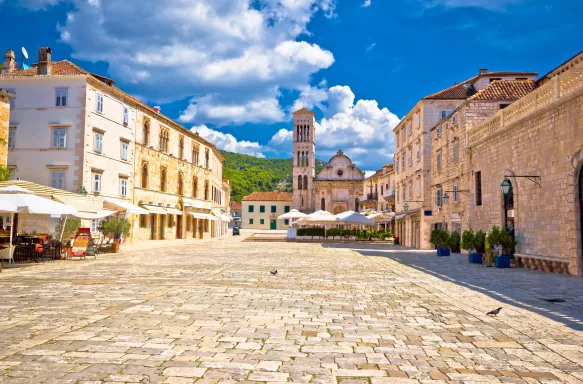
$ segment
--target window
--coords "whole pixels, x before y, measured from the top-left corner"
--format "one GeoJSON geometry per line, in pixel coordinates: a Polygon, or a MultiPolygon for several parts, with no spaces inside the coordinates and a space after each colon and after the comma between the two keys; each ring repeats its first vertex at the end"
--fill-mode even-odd
{"type": "Polygon", "coordinates": [[[455,140],[453,144],[453,161],[457,163],[459,160],[459,141],[457,140],[455,140]]]}
{"type": "Polygon", "coordinates": [[[181,161],[184,157],[184,137],[181,136],[179,139],[178,157],[181,161]]]}
{"type": "Polygon", "coordinates": [[[249,213],[253,213],[254,211],[254,205],[249,205],[248,207],[248,211],[249,213]]]}
{"type": "Polygon", "coordinates": [[[99,227],[103,219],[92,219],[91,222],[91,231],[92,233],[96,233],[99,232],[99,227]]]}
{"type": "Polygon", "coordinates": [[[167,129],[161,129],[159,139],[159,150],[166,153],[168,152],[169,136],[169,130],[167,129]]]}
{"type": "Polygon", "coordinates": [[[397,186],[396,190],[395,197],[396,202],[398,203],[399,199],[399,189],[397,186]]]}
{"type": "Polygon", "coordinates": [[[139,224],[140,228],[147,228],[147,220],[149,215],[139,215],[139,224]]]}
{"type": "Polygon", "coordinates": [[[167,171],[165,167],[162,167],[160,173],[160,189],[162,192],[166,192],[167,182],[167,171]]]}
{"type": "Polygon", "coordinates": [[[413,120],[414,124],[414,128],[416,128],[416,129],[420,127],[420,112],[416,112],[414,115],[413,120]]]}
{"type": "Polygon", "coordinates": [[[421,160],[420,151],[420,145],[417,145],[416,148],[416,158],[418,162],[421,160]]]}
{"type": "Polygon", "coordinates": [[[443,190],[439,189],[437,191],[436,189],[435,200],[436,206],[440,207],[441,205],[442,207],[442,191],[443,190]]]}
{"type": "Polygon", "coordinates": [[[436,135],[439,136],[441,132],[441,125],[438,125],[436,129],[436,135]]]}
{"type": "Polygon", "coordinates": [[[193,178],[192,192],[192,196],[195,198],[199,197],[198,196],[198,178],[196,177],[193,178]]]}
{"type": "Polygon", "coordinates": [[[284,225],[287,225],[285,226],[289,225],[289,219],[284,219],[284,225]]]}
{"type": "Polygon", "coordinates": [[[457,124],[457,115],[453,115],[452,120],[453,124],[457,124]]]}
{"type": "Polygon", "coordinates": [[[504,109],[508,107],[510,104],[506,103],[507,104],[499,104],[500,109],[504,109]]]}
{"type": "Polygon", "coordinates": [[[403,154],[401,158],[401,165],[403,170],[405,170],[406,164],[405,158],[405,154],[403,154]]]}
{"type": "Polygon", "coordinates": [[[456,184],[454,184],[453,187],[453,202],[458,204],[459,200],[458,185],[456,184]]]}
{"type": "Polygon", "coordinates": [[[179,173],[178,178],[178,195],[182,196],[184,194],[183,179],[183,174],[181,173],[179,173]]]}
{"type": "Polygon", "coordinates": [[[147,146],[148,144],[149,146],[150,127],[150,121],[149,119],[145,119],[143,127],[143,131],[142,144],[147,146]]]}
{"type": "Polygon", "coordinates": [[[286,213],[290,212],[290,206],[285,206],[284,209],[284,213],[286,213]]]}
{"type": "Polygon", "coordinates": [[[445,109],[440,111],[440,120],[444,120],[446,117],[452,113],[452,110],[448,109],[445,109]]]}
{"type": "Polygon", "coordinates": [[[9,129],[8,146],[10,148],[14,148],[15,146],[15,138],[16,128],[11,128],[9,129]]]}
{"type": "Polygon", "coordinates": [[[204,199],[205,201],[209,200],[209,182],[207,181],[205,181],[204,194],[204,199]]]}
{"type": "Polygon", "coordinates": [[[121,143],[121,160],[126,161],[128,160],[128,155],[129,143],[126,141],[122,140],[121,143]]]}
{"type": "Polygon", "coordinates": [[[398,173],[399,171],[399,163],[398,158],[395,158],[395,172],[398,173]]]}
{"type": "Polygon", "coordinates": [[[122,123],[127,126],[129,123],[129,108],[125,106],[124,105],[123,110],[122,123]]]}
{"type": "Polygon", "coordinates": [[[383,193],[384,189],[384,185],[381,185],[381,195],[384,195],[384,191],[383,193]]]}
{"type": "Polygon", "coordinates": [[[200,164],[199,163],[199,151],[198,147],[193,146],[192,153],[192,163],[196,165],[200,164]]]}
{"type": "Polygon", "coordinates": [[[147,163],[143,163],[142,165],[141,176],[141,188],[146,189],[148,188],[148,182],[149,182],[148,178],[149,174],[148,169],[148,165],[147,163]]]}
{"type": "MultiPolygon", "coordinates": [[[[9,103],[10,105],[10,109],[14,109],[15,107],[15,98],[11,98],[9,103]]],[[[14,88],[6,88],[8,89],[4,89],[9,93],[10,93],[15,96],[16,96],[16,92],[14,88]]]]}
{"type": "Polygon", "coordinates": [[[66,142],[67,130],[63,128],[55,128],[53,131],[53,148],[66,148],[66,142]]]}
{"type": "Polygon", "coordinates": [[[481,206],[482,204],[482,198],[481,179],[481,171],[477,171],[479,172],[475,172],[475,180],[476,200],[476,206],[481,206]]]}
{"type": "Polygon", "coordinates": [[[56,107],[65,107],[67,106],[68,92],[68,88],[56,88],[55,92],[56,96],[56,107]]]}
{"type": "Polygon", "coordinates": [[[103,104],[104,100],[103,95],[102,95],[98,93],[96,95],[96,112],[101,113],[103,113],[103,104]]]}
{"type": "Polygon", "coordinates": [[[421,181],[419,180],[417,180],[416,185],[416,192],[417,192],[416,196],[419,197],[421,196],[421,181]]]}
{"type": "Polygon", "coordinates": [[[120,178],[120,196],[125,197],[127,196],[127,191],[128,179],[124,178],[120,178]]]}
{"type": "Polygon", "coordinates": [[[410,121],[412,120],[408,121],[407,128],[408,126],[408,134],[411,135],[412,133],[412,121],[410,121]]]}
{"type": "Polygon", "coordinates": [[[410,150],[408,151],[409,163],[409,167],[411,168],[413,164],[412,159],[412,150],[410,150]]]}
{"type": "Polygon", "coordinates": [[[102,174],[100,173],[94,172],[92,176],[92,188],[93,192],[98,193],[102,192],[101,191],[102,174]]]}
{"type": "Polygon", "coordinates": [[[443,151],[439,150],[437,152],[437,170],[440,171],[442,167],[442,152],[443,151]]]}
{"type": "Polygon", "coordinates": [[[264,219],[260,219],[260,225],[263,225],[264,223],[264,219]]]}
{"type": "Polygon", "coordinates": [[[252,225],[254,224],[254,219],[249,219],[249,224],[252,225]]]}
{"type": "Polygon", "coordinates": [[[65,189],[65,183],[66,171],[64,170],[55,170],[51,171],[51,187],[61,189],[65,189]]]}
{"type": "Polygon", "coordinates": [[[208,169],[209,169],[210,165],[210,155],[208,147],[205,151],[205,168],[208,169]]]}
{"type": "Polygon", "coordinates": [[[276,213],[277,211],[277,206],[272,205],[271,208],[271,213],[276,213]]]}
{"type": "Polygon", "coordinates": [[[103,133],[98,131],[94,131],[94,151],[98,153],[102,153],[103,141],[103,133]]]}
{"type": "Polygon", "coordinates": [[[260,207],[260,213],[264,213],[265,211],[265,207],[266,206],[262,205],[260,207]]]}
{"type": "Polygon", "coordinates": [[[406,187],[404,184],[402,187],[402,199],[405,200],[406,200],[406,187]]]}
{"type": "Polygon", "coordinates": [[[409,199],[412,199],[413,197],[413,187],[412,183],[409,183],[409,199]]]}
{"type": "Polygon", "coordinates": [[[168,215],[167,218],[167,226],[168,228],[172,228],[174,223],[174,215],[168,215]]]}

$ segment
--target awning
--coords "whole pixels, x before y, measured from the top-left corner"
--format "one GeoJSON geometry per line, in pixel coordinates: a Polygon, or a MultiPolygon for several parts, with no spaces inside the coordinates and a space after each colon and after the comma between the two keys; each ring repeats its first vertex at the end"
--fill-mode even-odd
{"type": "Polygon", "coordinates": [[[148,215],[149,211],[145,209],[141,208],[126,201],[112,198],[106,198],[105,197],[104,202],[109,203],[116,206],[117,207],[121,208],[129,213],[133,214],[148,215]]]}
{"type": "Polygon", "coordinates": [[[219,211],[212,211],[211,213],[219,220],[220,220],[224,222],[230,222],[230,220],[227,216],[223,214],[219,211]]]}
{"type": "Polygon", "coordinates": [[[74,216],[79,218],[88,220],[101,219],[108,216],[115,214],[118,211],[104,209],[97,213],[80,211],[73,215],[74,216]]]}
{"type": "Polygon", "coordinates": [[[188,212],[193,218],[198,219],[214,220],[218,220],[216,217],[209,214],[193,212],[188,212]]]}
{"type": "Polygon", "coordinates": [[[166,210],[168,214],[175,215],[182,215],[183,213],[183,212],[175,208],[165,207],[164,209],[166,210]]]}
{"type": "Polygon", "coordinates": [[[159,206],[149,205],[145,205],[143,206],[149,213],[156,214],[167,214],[167,213],[166,209],[159,206]]]}
{"type": "Polygon", "coordinates": [[[195,199],[185,198],[183,196],[182,200],[183,206],[186,208],[211,209],[211,203],[206,201],[203,201],[195,199]]]}
{"type": "Polygon", "coordinates": [[[402,214],[395,216],[394,220],[395,218],[395,220],[399,220],[405,217],[405,214],[402,214]]]}
{"type": "Polygon", "coordinates": [[[100,200],[92,196],[88,196],[84,197],[80,196],[53,196],[54,199],[64,204],[77,208],[79,212],[93,213],[97,213],[103,211],[103,202],[100,200]]]}

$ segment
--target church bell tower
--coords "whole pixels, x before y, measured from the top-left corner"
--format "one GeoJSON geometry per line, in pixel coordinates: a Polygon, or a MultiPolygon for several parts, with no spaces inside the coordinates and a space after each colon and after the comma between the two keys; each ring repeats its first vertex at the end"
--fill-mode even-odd
{"type": "Polygon", "coordinates": [[[303,108],[293,113],[294,126],[293,133],[293,208],[301,211],[305,213],[311,213],[315,211],[315,198],[313,181],[315,177],[315,113],[305,108],[303,108]]]}

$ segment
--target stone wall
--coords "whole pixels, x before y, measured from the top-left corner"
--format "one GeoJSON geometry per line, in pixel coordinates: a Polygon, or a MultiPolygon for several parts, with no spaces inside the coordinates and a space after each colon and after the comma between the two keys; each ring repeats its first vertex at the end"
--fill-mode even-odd
{"type": "Polygon", "coordinates": [[[567,264],[570,274],[581,274],[582,259],[579,178],[583,161],[583,88],[571,94],[527,115],[513,124],[505,127],[477,142],[473,146],[470,157],[472,174],[481,171],[482,205],[476,207],[475,200],[471,201],[473,213],[470,223],[474,229],[490,230],[493,225],[504,226],[503,197],[500,186],[505,177],[512,182],[514,196],[515,237],[518,242],[516,254],[520,260],[528,259],[527,264],[535,268],[562,271],[560,264],[567,264]],[[529,176],[540,176],[540,185],[525,178],[515,178],[507,176],[529,176]]]}
{"type": "Polygon", "coordinates": [[[8,94],[0,90],[0,166],[7,166],[8,148],[9,120],[10,116],[10,110],[9,99],[8,94]]]}

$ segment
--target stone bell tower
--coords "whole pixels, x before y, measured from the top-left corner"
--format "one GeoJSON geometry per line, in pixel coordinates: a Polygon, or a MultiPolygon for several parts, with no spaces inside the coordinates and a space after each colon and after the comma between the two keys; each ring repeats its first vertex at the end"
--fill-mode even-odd
{"type": "Polygon", "coordinates": [[[315,177],[315,113],[305,108],[303,108],[293,113],[294,126],[293,133],[293,208],[301,211],[305,213],[310,213],[315,211],[315,203],[314,186],[313,181],[315,177]]]}

